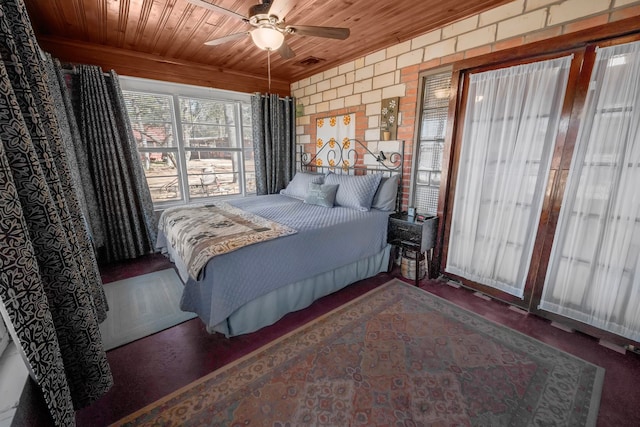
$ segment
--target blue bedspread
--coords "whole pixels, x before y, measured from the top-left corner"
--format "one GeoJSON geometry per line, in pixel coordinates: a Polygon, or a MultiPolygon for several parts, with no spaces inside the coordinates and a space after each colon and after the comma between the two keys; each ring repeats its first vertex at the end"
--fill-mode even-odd
{"type": "MultiPolygon", "coordinates": [[[[234,206],[298,230],[296,234],[245,247],[236,251],[215,257],[209,261],[200,280],[187,276],[183,270],[179,272],[186,282],[180,309],[197,313],[209,328],[223,321],[232,313],[247,302],[270,292],[280,287],[351,263],[376,254],[385,248],[388,216],[390,212],[374,210],[367,212],[341,207],[328,208],[306,204],[299,200],[282,195],[268,195],[241,199],[228,202],[234,206]]],[[[163,236],[159,236],[158,247],[171,252],[163,236]]],[[[176,266],[181,270],[181,263],[176,259],[176,266]]]]}

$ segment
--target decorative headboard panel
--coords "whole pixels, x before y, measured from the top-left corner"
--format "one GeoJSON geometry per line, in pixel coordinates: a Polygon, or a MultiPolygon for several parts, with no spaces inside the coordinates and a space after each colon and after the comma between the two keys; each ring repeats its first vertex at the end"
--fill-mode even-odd
{"type": "Polygon", "coordinates": [[[404,141],[379,141],[374,153],[367,145],[356,139],[346,138],[340,142],[334,139],[329,140],[317,148],[315,154],[304,152],[300,154],[301,171],[328,173],[361,175],[375,173],[381,173],[385,176],[399,175],[398,182],[398,189],[396,201],[396,210],[400,211],[402,198],[402,176],[404,168],[404,141]]]}

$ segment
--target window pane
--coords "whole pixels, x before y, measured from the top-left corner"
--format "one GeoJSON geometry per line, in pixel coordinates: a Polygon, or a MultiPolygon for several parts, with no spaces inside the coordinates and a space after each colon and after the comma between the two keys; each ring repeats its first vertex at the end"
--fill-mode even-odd
{"type": "Polygon", "coordinates": [[[123,91],[126,107],[130,118],[134,136],[139,148],[154,147],[171,147],[176,145],[173,129],[172,100],[170,96],[146,93],[123,91]]]}
{"type": "Polygon", "coordinates": [[[215,100],[180,97],[181,118],[184,123],[203,123],[235,126],[235,115],[234,111],[235,107],[235,103],[215,100]]]}
{"type": "Polygon", "coordinates": [[[430,174],[430,185],[434,187],[439,188],[441,180],[441,173],[439,172],[434,172],[430,174]]]}
{"type": "Polygon", "coordinates": [[[231,102],[223,102],[223,101],[181,97],[180,102],[182,125],[185,147],[227,148],[229,147],[237,148],[241,145],[237,140],[236,117],[236,104],[231,102]]]}
{"type": "Polygon", "coordinates": [[[419,209],[419,212],[426,212],[434,215],[437,211],[438,198],[439,188],[427,186],[419,185],[416,188],[415,201],[416,209],[419,209]]]}
{"type": "Polygon", "coordinates": [[[235,139],[235,131],[232,127],[230,130],[227,126],[207,125],[203,125],[183,124],[183,135],[186,147],[215,148],[223,148],[236,147],[235,139]],[[231,135],[229,135],[229,131],[231,131],[231,135]]]}
{"type": "Polygon", "coordinates": [[[442,165],[442,155],[447,122],[451,73],[443,73],[430,75],[425,77],[423,88],[423,101],[420,116],[421,125],[420,129],[417,165],[414,173],[416,185],[413,196],[413,204],[419,213],[433,214],[437,212],[438,198],[442,165]]]}
{"type": "Polygon", "coordinates": [[[251,119],[252,115],[251,114],[251,104],[247,103],[242,103],[241,106],[242,121],[242,125],[246,127],[251,127],[251,119]]]}
{"type": "Polygon", "coordinates": [[[177,165],[177,159],[176,152],[160,152],[140,151],[140,158],[143,166],[151,194],[154,203],[159,202],[182,200],[182,195],[180,189],[179,177],[177,165]]]}
{"type": "Polygon", "coordinates": [[[444,139],[448,112],[446,107],[439,109],[424,110],[422,117],[421,138],[424,139],[444,139]]]}
{"type": "Polygon", "coordinates": [[[253,146],[253,137],[252,128],[250,127],[243,127],[243,147],[246,148],[252,148],[253,146]]]}
{"type": "Polygon", "coordinates": [[[240,169],[239,171],[240,159],[239,152],[217,151],[194,151],[186,150],[187,162],[187,170],[189,186],[189,193],[191,198],[199,198],[223,195],[241,194],[240,169]]]}
{"type": "Polygon", "coordinates": [[[417,174],[417,182],[420,184],[429,184],[430,172],[426,171],[421,171],[420,169],[417,174]]]}
{"type": "Polygon", "coordinates": [[[442,168],[442,153],[444,144],[439,142],[422,141],[419,148],[419,170],[431,170],[440,171],[442,168]]]}
{"type": "Polygon", "coordinates": [[[450,73],[441,73],[437,74],[431,75],[426,78],[424,92],[425,96],[423,98],[423,110],[432,109],[448,109],[450,90],[450,83],[451,77],[450,73]]]}
{"type": "Polygon", "coordinates": [[[244,149],[244,156],[245,178],[246,181],[245,186],[245,192],[248,194],[256,194],[255,166],[253,149],[244,149]]]}

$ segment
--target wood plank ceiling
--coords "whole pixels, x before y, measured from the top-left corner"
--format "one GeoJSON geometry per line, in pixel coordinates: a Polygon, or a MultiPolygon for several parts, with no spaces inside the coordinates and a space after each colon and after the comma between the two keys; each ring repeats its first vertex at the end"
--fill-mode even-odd
{"type": "MultiPolygon", "coordinates": [[[[206,46],[203,42],[233,33],[250,30],[250,26],[239,19],[212,11],[183,0],[25,0],[34,29],[43,48],[63,60],[108,66],[123,74],[145,76],[143,62],[153,60],[180,65],[192,65],[229,73],[235,77],[264,79],[267,74],[267,53],[255,47],[249,37],[216,46],[206,46]],[[118,67],[116,57],[123,58],[118,67]],[[136,57],[142,62],[136,67],[136,57]]],[[[281,58],[277,53],[271,55],[271,77],[283,86],[367,54],[412,38],[469,16],[512,1],[508,0],[403,0],[388,1],[342,0],[274,0],[271,11],[290,24],[343,27],[349,28],[352,34],[345,41],[287,34],[287,42],[296,55],[290,59],[281,58]]],[[[256,4],[259,0],[206,0],[247,17],[249,6],[256,4]]]]}

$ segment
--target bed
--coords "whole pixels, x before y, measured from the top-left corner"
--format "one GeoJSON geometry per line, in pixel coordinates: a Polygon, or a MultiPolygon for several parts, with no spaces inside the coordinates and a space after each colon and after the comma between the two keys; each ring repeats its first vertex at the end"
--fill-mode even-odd
{"type": "MultiPolygon", "coordinates": [[[[211,333],[221,333],[228,337],[249,333],[275,322],[286,314],[309,306],[313,301],[355,282],[388,270],[390,250],[386,240],[388,217],[398,207],[402,154],[393,153],[391,166],[376,158],[383,167],[372,168],[323,170],[314,166],[313,157],[280,194],[244,198],[185,208],[169,208],[161,216],[157,247],[171,259],[185,285],[180,305],[182,310],[196,313],[211,333]],[[254,221],[262,232],[270,226],[282,233],[245,246],[225,242],[225,250],[201,262],[194,262],[195,255],[186,256],[180,240],[192,241],[175,231],[179,220],[189,216],[184,209],[214,210],[225,218],[233,216],[254,221]]],[[[216,225],[215,231],[198,233],[216,235],[222,228],[216,225]]],[[[193,252],[202,253],[196,244],[193,252]]],[[[197,223],[207,222],[197,219],[197,223]]]]}

